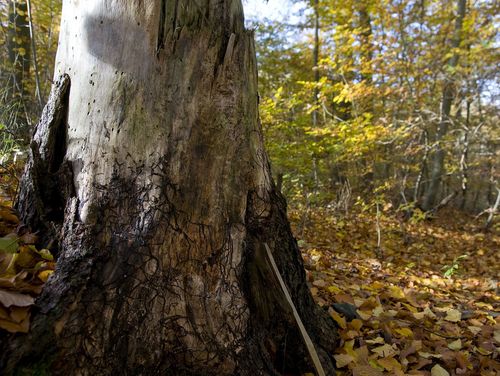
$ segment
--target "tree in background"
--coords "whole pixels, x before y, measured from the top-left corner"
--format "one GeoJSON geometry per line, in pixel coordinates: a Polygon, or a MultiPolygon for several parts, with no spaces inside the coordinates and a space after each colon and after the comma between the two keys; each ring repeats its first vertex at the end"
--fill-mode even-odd
{"type": "Polygon", "coordinates": [[[25,146],[29,141],[33,125],[37,120],[44,103],[43,98],[47,97],[51,84],[61,8],[61,1],[55,0],[42,0],[34,2],[23,0],[11,0],[0,5],[0,42],[5,48],[0,49],[0,126],[2,133],[0,140],[0,156],[2,160],[8,158],[13,147],[25,146]]]}
{"type": "Polygon", "coordinates": [[[284,191],[298,203],[308,205],[313,201],[334,206],[352,190],[351,197],[361,196],[367,199],[381,194],[397,206],[432,211],[454,199],[454,205],[473,212],[479,212],[494,205],[498,175],[498,134],[495,125],[498,120],[498,93],[492,89],[498,82],[498,53],[494,45],[498,37],[493,18],[498,11],[496,2],[434,1],[379,1],[320,2],[317,12],[313,1],[301,25],[273,25],[273,32],[278,34],[273,43],[287,35],[286,43],[277,48],[272,46],[264,28],[258,43],[261,76],[274,76],[282,68],[279,80],[261,80],[260,90],[262,99],[261,114],[273,165],[284,177],[284,191]],[[314,68],[316,13],[319,18],[320,32],[319,70],[314,68]],[[316,123],[305,116],[311,112],[320,114],[316,123]],[[318,103],[310,99],[313,91],[318,90],[318,103]],[[319,194],[312,193],[314,185],[319,187],[319,194]],[[319,81],[314,75],[319,71],[319,81]]]}

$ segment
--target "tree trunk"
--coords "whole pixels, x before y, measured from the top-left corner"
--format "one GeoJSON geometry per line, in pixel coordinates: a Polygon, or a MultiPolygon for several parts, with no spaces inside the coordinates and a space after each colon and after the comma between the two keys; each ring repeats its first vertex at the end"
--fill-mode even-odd
{"type": "MultiPolygon", "coordinates": [[[[423,200],[422,208],[426,211],[432,210],[438,198],[439,191],[441,187],[442,178],[445,172],[444,166],[445,156],[445,150],[442,144],[447,133],[451,122],[450,117],[452,104],[455,92],[454,83],[449,76],[447,81],[444,85],[441,107],[440,121],[435,135],[436,149],[431,161],[430,173],[431,173],[429,185],[423,200]]],[[[455,25],[454,36],[451,43],[452,50],[457,50],[460,46],[462,38],[462,27],[466,9],[466,0],[457,0],[457,15],[455,25]]],[[[448,68],[453,69],[457,66],[459,57],[458,52],[454,52],[448,63],[448,68]]]]}
{"type": "Polygon", "coordinates": [[[55,75],[62,78],[54,88],[32,142],[32,153],[24,178],[18,207],[27,224],[51,227],[61,243],[56,271],[47,283],[37,305],[30,333],[10,342],[10,350],[3,353],[2,366],[6,371],[49,369],[55,374],[107,375],[113,374],[172,375],[248,375],[310,372],[313,368],[292,312],[266,257],[265,244],[269,245],[279,269],[328,375],[334,373],[330,355],[337,341],[334,323],[313,301],[307,287],[300,253],[287,221],[285,201],[273,184],[257,112],[257,75],[252,32],[245,31],[240,0],[210,1],[87,1],[65,0],[55,75]]]}
{"type": "Polygon", "coordinates": [[[28,98],[26,88],[26,84],[29,79],[31,62],[31,46],[28,10],[26,1],[18,1],[10,0],[8,9],[9,15],[9,19],[6,42],[8,54],[9,64],[7,83],[6,88],[8,91],[8,97],[9,102],[4,109],[11,108],[17,113],[12,124],[9,124],[9,128],[15,131],[17,136],[23,138],[29,138],[29,128],[31,124],[27,112],[29,105],[25,102],[28,98]]]}
{"type": "Polygon", "coordinates": [[[11,0],[9,3],[9,25],[7,39],[7,44],[9,61],[13,69],[12,76],[9,86],[13,96],[18,96],[22,97],[25,93],[24,81],[29,78],[30,64],[30,49],[31,45],[27,1],[15,1],[11,0]]]}
{"type": "Polygon", "coordinates": [[[313,57],[313,64],[314,82],[315,84],[313,92],[313,103],[314,109],[312,113],[312,126],[317,128],[318,122],[319,94],[319,87],[318,87],[320,79],[319,62],[320,43],[319,36],[320,29],[319,18],[319,0],[314,0],[313,8],[314,16],[314,34],[313,57]]]}

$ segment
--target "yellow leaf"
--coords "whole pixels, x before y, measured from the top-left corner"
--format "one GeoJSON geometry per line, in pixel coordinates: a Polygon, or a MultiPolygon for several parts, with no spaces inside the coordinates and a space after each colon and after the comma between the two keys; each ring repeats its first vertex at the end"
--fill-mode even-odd
{"type": "Polygon", "coordinates": [[[362,321],[359,319],[353,319],[350,323],[350,325],[354,330],[359,331],[363,325],[362,321]]]}
{"type": "Polygon", "coordinates": [[[330,285],[327,289],[330,293],[337,294],[341,293],[342,291],[341,289],[336,286],[332,285],[331,287],[330,285]]]}
{"type": "Polygon", "coordinates": [[[350,341],[346,341],[343,347],[343,349],[347,354],[351,356],[355,359],[357,359],[357,354],[355,350],[353,349],[354,347],[354,340],[348,340],[350,341]]]}
{"type": "Polygon", "coordinates": [[[377,338],[370,340],[366,340],[366,343],[371,344],[384,344],[385,342],[385,340],[381,337],[377,337],[377,338]]]}
{"type": "Polygon", "coordinates": [[[494,340],[498,343],[496,344],[500,344],[500,330],[495,330],[494,333],[494,340]]]}
{"type": "Polygon", "coordinates": [[[418,353],[421,357],[426,359],[433,358],[442,358],[442,355],[438,354],[434,354],[426,352],[420,351],[418,353]]]}
{"type": "Polygon", "coordinates": [[[481,355],[488,356],[493,353],[492,352],[492,351],[482,348],[484,347],[478,346],[480,347],[474,347],[474,350],[480,353],[481,355]]]}
{"type": "Polygon", "coordinates": [[[392,346],[388,344],[384,344],[384,345],[378,347],[371,350],[373,352],[377,354],[381,357],[388,357],[393,356],[397,354],[397,352],[392,346]]]}
{"type": "Polygon", "coordinates": [[[384,310],[382,306],[377,306],[373,311],[373,313],[372,313],[374,317],[379,317],[384,311],[384,310]]]}
{"type": "Polygon", "coordinates": [[[451,309],[446,312],[447,316],[444,318],[446,321],[455,322],[459,322],[461,319],[461,312],[455,309],[451,309]]]}
{"type": "Polygon", "coordinates": [[[41,257],[45,259],[45,260],[52,261],[54,260],[54,258],[50,251],[47,249],[43,249],[39,251],[38,252],[38,253],[41,257]]]}
{"type": "Polygon", "coordinates": [[[396,286],[390,286],[389,289],[389,296],[395,299],[404,299],[405,297],[405,295],[403,291],[400,287],[396,286]]]}
{"type": "Polygon", "coordinates": [[[395,329],[395,332],[399,333],[402,337],[412,338],[413,337],[413,333],[411,329],[409,328],[398,328],[400,329],[395,329]]]}
{"type": "Polygon", "coordinates": [[[452,350],[457,351],[461,349],[462,347],[461,339],[457,339],[457,340],[452,342],[448,344],[448,348],[452,350]]]}
{"type": "Polygon", "coordinates": [[[21,246],[20,248],[19,246],[19,253],[16,260],[16,265],[24,269],[28,269],[34,267],[36,263],[35,256],[29,247],[25,246],[21,246]]]}
{"type": "Polygon", "coordinates": [[[387,358],[382,358],[377,360],[377,361],[384,369],[388,371],[392,371],[401,370],[402,368],[401,364],[395,359],[391,357],[385,357],[387,358]]]}
{"type": "Polygon", "coordinates": [[[50,276],[54,271],[52,270],[45,270],[43,271],[42,271],[37,275],[40,280],[44,282],[46,282],[50,276]]]}
{"type": "Polygon", "coordinates": [[[482,302],[475,302],[474,304],[479,307],[491,310],[493,310],[493,306],[490,304],[482,302]]]}
{"type": "Polygon", "coordinates": [[[415,307],[411,305],[406,303],[402,303],[409,311],[413,313],[417,313],[418,311],[416,307],[415,309],[415,307]]]}
{"type": "Polygon", "coordinates": [[[450,374],[442,367],[438,364],[436,364],[431,370],[431,376],[450,376],[450,374]]]}
{"type": "Polygon", "coordinates": [[[346,321],[345,318],[341,317],[337,312],[332,309],[330,311],[331,318],[332,317],[342,329],[346,329],[347,327],[346,321]]]}
{"type": "Polygon", "coordinates": [[[337,368],[340,368],[344,367],[349,364],[355,360],[351,355],[345,354],[336,354],[338,355],[334,355],[335,361],[336,359],[337,368]]]}
{"type": "Polygon", "coordinates": [[[428,307],[427,306],[424,310],[425,317],[426,316],[432,318],[436,318],[436,316],[432,310],[428,307]]]}
{"type": "Polygon", "coordinates": [[[425,314],[424,312],[416,312],[412,313],[413,317],[418,320],[422,320],[424,318],[425,314]]]}
{"type": "Polygon", "coordinates": [[[353,376],[382,376],[383,372],[378,369],[372,367],[367,365],[361,365],[353,368],[352,373],[353,376]]]}
{"type": "Polygon", "coordinates": [[[370,311],[363,311],[357,310],[358,315],[362,318],[360,319],[367,321],[372,315],[370,311]]]}

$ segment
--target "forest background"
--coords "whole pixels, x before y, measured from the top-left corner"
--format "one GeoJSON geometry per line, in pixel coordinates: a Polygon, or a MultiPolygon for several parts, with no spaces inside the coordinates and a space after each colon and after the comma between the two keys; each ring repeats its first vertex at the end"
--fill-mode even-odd
{"type": "MultiPolygon", "coordinates": [[[[276,183],[287,198],[296,234],[302,247],[312,290],[319,304],[358,308],[356,315],[331,313],[343,331],[343,344],[336,356],[338,367],[351,370],[367,366],[382,372],[430,372],[442,367],[452,374],[495,373],[500,342],[498,320],[499,236],[498,210],[500,205],[499,48],[500,3],[486,0],[380,0],[364,1],[312,0],[245,4],[251,16],[246,24],[255,31],[259,70],[260,117],[276,183]],[[405,311],[403,322],[383,323],[384,311],[389,319],[405,311]],[[423,329],[416,322],[424,311],[429,321],[423,329]],[[381,327],[391,338],[376,339],[381,327]],[[423,297],[436,303],[421,303],[423,297]],[[391,349],[374,350],[388,344],[391,349]]],[[[33,129],[50,92],[62,4],[56,0],[18,1],[0,2],[0,153],[2,196],[5,201],[15,201],[17,182],[33,129]]]]}

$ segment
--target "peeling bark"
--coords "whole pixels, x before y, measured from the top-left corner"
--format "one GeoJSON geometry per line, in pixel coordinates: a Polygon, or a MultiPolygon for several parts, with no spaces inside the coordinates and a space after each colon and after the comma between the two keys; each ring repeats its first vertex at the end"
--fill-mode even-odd
{"type": "MultiPolygon", "coordinates": [[[[313,369],[292,313],[261,250],[267,243],[328,375],[334,374],[331,355],[337,340],[334,324],[327,314],[315,305],[306,285],[302,259],[286,217],[286,203],[272,181],[257,111],[257,75],[252,33],[244,29],[240,0],[212,1],[69,1],[64,2],[56,75],[72,80],[65,119],[66,141],[64,149],[47,140],[56,115],[43,117],[34,139],[33,153],[24,178],[26,188],[17,205],[27,223],[38,224],[49,206],[39,171],[59,171],[61,166],[70,166],[73,191],[60,195],[64,213],[53,220],[61,241],[58,265],[38,301],[30,333],[17,338],[3,355],[1,365],[5,373],[46,368],[54,374],[109,375],[118,373],[136,375],[266,375],[302,373],[313,369]],[[40,202],[40,209],[32,210],[31,202],[40,202]],[[59,155],[63,149],[64,159],[46,157],[59,155]]],[[[52,95],[45,113],[52,113],[49,106],[65,95],[52,95]]]]}

